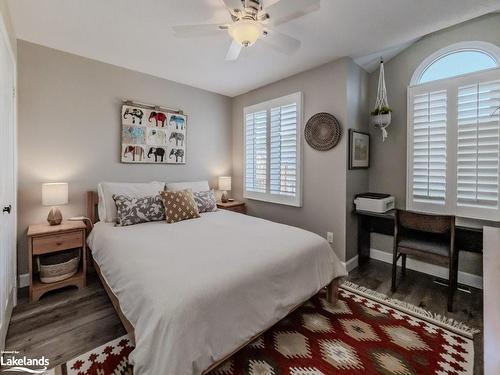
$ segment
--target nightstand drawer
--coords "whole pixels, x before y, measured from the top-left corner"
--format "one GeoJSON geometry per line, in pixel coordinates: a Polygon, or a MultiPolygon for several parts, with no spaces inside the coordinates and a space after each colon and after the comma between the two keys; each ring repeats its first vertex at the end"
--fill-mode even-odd
{"type": "Polygon", "coordinates": [[[246,214],[246,205],[244,202],[236,201],[233,201],[229,202],[218,202],[217,204],[217,208],[230,211],[243,214],[246,214]]]}
{"type": "Polygon", "coordinates": [[[83,231],[74,231],[76,232],[71,232],[39,237],[34,237],[32,241],[33,241],[32,246],[33,255],[43,254],[47,252],[51,252],[68,249],[79,247],[83,247],[83,231]]]}
{"type": "Polygon", "coordinates": [[[228,210],[239,213],[246,214],[246,206],[244,205],[240,205],[242,206],[237,206],[230,208],[228,208],[228,210]]]}

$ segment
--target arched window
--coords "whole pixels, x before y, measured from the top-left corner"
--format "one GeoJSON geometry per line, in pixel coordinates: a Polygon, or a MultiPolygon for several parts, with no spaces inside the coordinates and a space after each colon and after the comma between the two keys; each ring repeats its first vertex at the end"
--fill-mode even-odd
{"type": "Polygon", "coordinates": [[[427,58],[422,62],[415,72],[411,81],[411,85],[416,85],[467,74],[495,68],[500,67],[500,48],[490,43],[482,42],[464,42],[451,45],[438,51],[427,58]]]}
{"type": "Polygon", "coordinates": [[[408,91],[407,166],[407,208],[411,210],[453,215],[470,218],[500,221],[500,48],[492,44],[483,42],[466,42],[452,45],[438,51],[423,61],[413,75],[408,91]]]}

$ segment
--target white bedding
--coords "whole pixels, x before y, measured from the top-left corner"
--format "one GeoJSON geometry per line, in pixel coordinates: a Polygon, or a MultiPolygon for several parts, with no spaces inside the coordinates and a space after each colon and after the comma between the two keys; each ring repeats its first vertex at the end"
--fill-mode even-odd
{"type": "Polygon", "coordinates": [[[255,335],[283,318],[290,310],[316,293],[334,278],[346,275],[345,268],[323,238],[308,231],[224,210],[203,214],[201,218],[173,224],[162,222],[147,223],[126,227],[116,227],[111,223],[97,222],[88,239],[88,243],[105,279],[118,299],[123,312],[135,329],[136,347],[131,356],[135,375],[183,375],[198,374],[234,350],[255,335]]]}

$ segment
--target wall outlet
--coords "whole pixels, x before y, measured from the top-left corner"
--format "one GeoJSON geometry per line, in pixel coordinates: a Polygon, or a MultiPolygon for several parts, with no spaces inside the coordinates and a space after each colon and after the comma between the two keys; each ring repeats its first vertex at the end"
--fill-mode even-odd
{"type": "Polygon", "coordinates": [[[333,243],[333,232],[327,232],[327,240],[329,243],[333,243]]]}

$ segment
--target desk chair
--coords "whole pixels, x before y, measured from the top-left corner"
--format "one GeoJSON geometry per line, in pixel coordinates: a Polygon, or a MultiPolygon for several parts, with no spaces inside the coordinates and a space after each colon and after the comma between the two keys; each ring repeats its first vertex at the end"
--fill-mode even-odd
{"type": "Polygon", "coordinates": [[[396,292],[397,262],[400,257],[402,258],[402,275],[404,276],[406,272],[406,256],[410,255],[428,262],[444,266],[449,268],[448,302],[447,305],[448,311],[452,312],[453,306],[453,299],[454,293],[457,287],[458,263],[458,250],[455,249],[455,216],[450,216],[423,214],[411,212],[403,210],[396,210],[395,217],[394,242],[392,276],[392,291],[396,292]]]}

